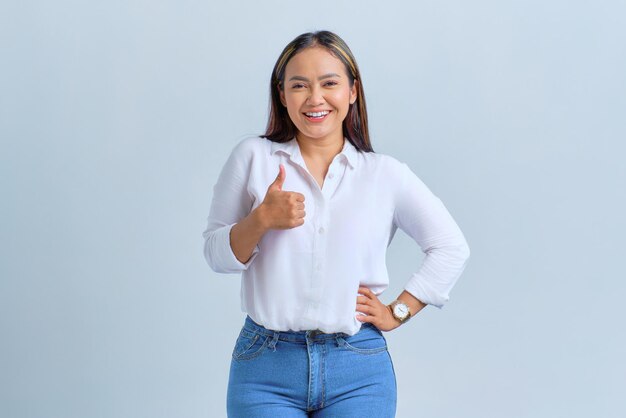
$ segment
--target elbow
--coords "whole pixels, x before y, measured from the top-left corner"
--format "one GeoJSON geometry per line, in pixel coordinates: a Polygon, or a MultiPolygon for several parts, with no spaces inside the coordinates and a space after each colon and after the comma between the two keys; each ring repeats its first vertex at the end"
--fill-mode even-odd
{"type": "Polygon", "coordinates": [[[455,255],[458,261],[459,268],[460,272],[463,272],[467,266],[471,254],[470,249],[466,241],[464,239],[463,242],[458,245],[455,249],[455,255]]]}
{"type": "Polygon", "coordinates": [[[465,265],[470,257],[470,248],[465,239],[462,236],[461,239],[447,245],[442,246],[440,249],[446,253],[449,258],[455,260],[458,264],[465,265]]]}
{"type": "Polygon", "coordinates": [[[471,253],[469,245],[463,233],[459,231],[455,238],[451,240],[451,242],[447,246],[452,256],[464,265],[469,260],[471,253]]]}
{"type": "Polygon", "coordinates": [[[470,258],[471,252],[468,244],[466,240],[463,240],[463,244],[461,244],[461,247],[460,252],[461,256],[464,260],[466,263],[470,258]]]}
{"type": "Polygon", "coordinates": [[[209,237],[205,237],[204,247],[203,251],[205,260],[209,266],[214,272],[219,273],[224,273],[223,269],[222,269],[217,261],[215,251],[211,247],[211,235],[207,236],[209,237]]]}
{"type": "MultiPolygon", "coordinates": [[[[447,269],[454,272],[458,277],[465,269],[467,267],[471,252],[469,246],[464,238],[461,239],[442,246],[438,248],[438,256],[442,257],[441,260],[445,260],[445,262],[448,266],[447,269]]],[[[443,305],[448,300],[445,294],[441,301],[443,305]]]]}
{"type": "Polygon", "coordinates": [[[221,260],[219,248],[218,244],[219,238],[219,230],[206,230],[203,234],[204,239],[203,254],[206,261],[208,265],[214,272],[219,273],[230,273],[229,269],[226,268],[224,264],[221,260]]]}

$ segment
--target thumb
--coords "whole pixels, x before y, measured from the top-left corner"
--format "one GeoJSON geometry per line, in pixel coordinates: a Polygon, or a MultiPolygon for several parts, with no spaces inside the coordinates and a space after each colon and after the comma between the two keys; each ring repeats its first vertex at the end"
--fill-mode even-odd
{"type": "Polygon", "coordinates": [[[279,173],[277,177],[272,184],[271,183],[268,189],[269,190],[275,190],[282,191],[282,188],[286,175],[284,167],[282,164],[279,164],[279,173]]]}

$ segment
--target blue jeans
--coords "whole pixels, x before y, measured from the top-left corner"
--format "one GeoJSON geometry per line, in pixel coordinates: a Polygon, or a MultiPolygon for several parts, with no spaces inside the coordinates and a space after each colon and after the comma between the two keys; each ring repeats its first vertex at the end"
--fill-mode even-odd
{"type": "Polygon", "coordinates": [[[261,326],[247,316],[233,349],[227,393],[227,413],[229,418],[335,417],[340,418],[393,418],[396,412],[397,396],[396,375],[383,332],[370,323],[363,323],[358,333],[352,336],[342,333],[325,334],[318,330],[298,331],[274,331],[261,326]]]}

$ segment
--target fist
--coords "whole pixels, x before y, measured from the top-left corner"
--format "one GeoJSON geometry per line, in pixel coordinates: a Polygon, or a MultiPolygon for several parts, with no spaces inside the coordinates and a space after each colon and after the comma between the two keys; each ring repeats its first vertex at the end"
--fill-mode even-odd
{"type": "Polygon", "coordinates": [[[282,187],[286,177],[285,167],[279,163],[279,172],[277,177],[269,186],[264,199],[260,206],[263,208],[265,223],[268,229],[289,229],[300,226],[304,223],[305,211],[304,202],[305,198],[303,194],[297,192],[283,191],[282,187]]]}

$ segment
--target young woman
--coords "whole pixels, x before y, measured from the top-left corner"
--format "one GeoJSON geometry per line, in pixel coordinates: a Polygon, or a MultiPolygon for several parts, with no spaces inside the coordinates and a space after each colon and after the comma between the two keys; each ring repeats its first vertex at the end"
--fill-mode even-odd
{"type": "Polygon", "coordinates": [[[302,34],[287,45],[274,66],[270,84],[271,108],[266,135],[244,139],[235,146],[215,183],[203,253],[212,270],[222,273],[241,273],[241,311],[248,313],[233,348],[227,396],[228,417],[395,417],[397,394],[396,377],[384,334],[400,326],[429,304],[441,308],[466,265],[470,251],[463,234],[443,204],[403,161],[373,151],[370,141],[363,84],[356,61],[344,41],[329,31],[302,34]],[[386,250],[398,227],[412,237],[426,254],[421,268],[407,279],[403,292],[388,306],[378,298],[390,284],[385,263],[386,250]]]}

